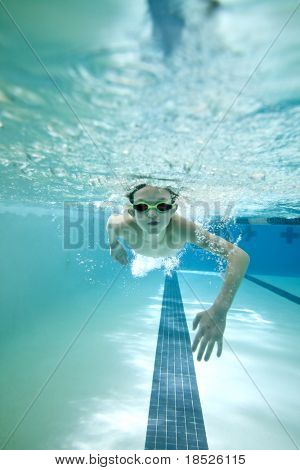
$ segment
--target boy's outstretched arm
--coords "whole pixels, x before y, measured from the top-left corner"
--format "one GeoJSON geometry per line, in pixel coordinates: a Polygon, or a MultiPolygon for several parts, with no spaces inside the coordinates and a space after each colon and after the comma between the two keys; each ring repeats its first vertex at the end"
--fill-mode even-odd
{"type": "Polygon", "coordinates": [[[214,303],[209,309],[199,313],[195,316],[193,324],[193,329],[198,328],[192,347],[194,352],[201,343],[198,352],[197,359],[201,360],[205,351],[206,351],[204,359],[208,360],[212,352],[215,342],[218,344],[217,355],[219,358],[222,352],[223,340],[223,334],[225,329],[227,313],[233,301],[235,295],[247,269],[250,259],[249,255],[243,250],[222,238],[209,232],[202,227],[190,221],[185,221],[185,229],[186,241],[194,244],[214,254],[222,257],[227,260],[227,267],[223,284],[221,290],[214,303]]]}

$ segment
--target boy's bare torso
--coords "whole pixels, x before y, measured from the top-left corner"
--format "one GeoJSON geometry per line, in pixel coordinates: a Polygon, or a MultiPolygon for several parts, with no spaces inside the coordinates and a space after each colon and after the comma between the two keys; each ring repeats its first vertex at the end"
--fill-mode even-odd
{"type": "Polygon", "coordinates": [[[129,248],[133,249],[138,254],[151,257],[156,257],[175,256],[178,251],[182,249],[186,241],[184,235],[183,237],[182,223],[184,219],[175,213],[171,219],[165,230],[158,235],[159,236],[146,237],[142,229],[138,226],[133,217],[125,211],[125,213],[121,215],[114,215],[110,217],[110,223],[113,225],[116,236],[123,238],[129,248]]]}

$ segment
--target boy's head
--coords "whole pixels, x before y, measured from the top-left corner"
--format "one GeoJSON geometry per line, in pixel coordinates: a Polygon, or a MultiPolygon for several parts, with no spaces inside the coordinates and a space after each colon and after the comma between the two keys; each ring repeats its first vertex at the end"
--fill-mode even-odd
{"type": "Polygon", "coordinates": [[[171,218],[177,209],[177,205],[175,202],[178,196],[170,187],[163,187],[165,188],[143,184],[139,184],[126,194],[126,195],[133,206],[128,209],[129,214],[134,218],[141,229],[149,233],[158,234],[168,226],[171,218]]]}

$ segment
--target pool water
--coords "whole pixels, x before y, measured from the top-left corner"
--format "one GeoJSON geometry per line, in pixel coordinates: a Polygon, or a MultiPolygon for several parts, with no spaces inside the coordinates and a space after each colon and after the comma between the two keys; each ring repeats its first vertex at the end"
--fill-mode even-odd
{"type": "MultiPolygon", "coordinates": [[[[167,267],[155,268],[133,276],[132,264],[123,269],[111,261],[108,251],[104,248],[63,250],[62,216],[55,219],[44,214],[37,215],[35,208],[25,216],[17,215],[17,211],[2,213],[1,282],[1,441],[3,447],[11,449],[144,449],[156,350],[167,267]]],[[[222,358],[217,358],[215,350],[208,362],[194,362],[209,449],[294,449],[300,437],[297,409],[299,382],[299,305],[244,278],[228,315],[222,358]]],[[[192,321],[195,314],[211,305],[220,289],[223,278],[216,259],[212,261],[208,252],[187,246],[176,269],[190,337],[193,341],[192,321]]],[[[299,297],[299,275],[292,270],[299,254],[296,242],[293,250],[283,243],[279,251],[291,261],[290,276],[280,274],[280,268],[272,275],[268,273],[268,250],[265,246],[265,271],[255,269],[258,244],[263,250],[263,240],[256,236],[247,250],[253,258],[253,269],[247,270],[251,276],[299,297]]],[[[271,226],[266,226],[270,236],[265,240],[275,239],[271,226]]]]}
{"type": "Polygon", "coordinates": [[[152,261],[130,254],[130,264],[123,269],[110,258],[104,226],[110,213],[122,211],[125,190],[134,183],[169,184],[180,191],[179,213],[244,248],[250,255],[249,277],[243,280],[229,312],[222,356],[218,359],[214,351],[208,363],[192,358],[209,449],[297,449],[300,443],[299,411],[299,339],[300,319],[299,180],[300,65],[299,31],[300,9],[294,0],[224,0],[219,8],[210,8],[208,2],[195,0],[168,0],[163,4],[154,0],[90,1],[88,7],[78,0],[43,2],[9,0],[0,5],[1,78],[0,83],[0,407],[0,447],[7,449],[144,449],[146,439],[166,276],[176,270],[189,336],[193,341],[192,320],[197,312],[211,305],[219,292],[226,265],[208,253],[188,244],[177,258],[152,261]],[[83,213],[83,221],[73,229],[74,240],[69,237],[70,221],[83,213]]]}
{"type": "Polygon", "coordinates": [[[91,1],[88,8],[79,1],[39,3],[33,0],[24,5],[16,0],[3,2],[0,15],[2,53],[0,92],[0,162],[1,174],[0,187],[2,200],[43,204],[51,207],[64,201],[121,201],[126,187],[147,178],[149,182],[175,185],[185,198],[197,206],[202,216],[204,200],[208,206],[210,216],[217,202],[221,214],[225,214],[229,203],[234,205],[233,215],[296,216],[299,212],[299,63],[299,9],[295,0],[225,0],[219,9],[207,11],[207,2],[195,0],[167,0],[164,11],[157,0],[121,1],[91,1]]]}
{"type": "MultiPolygon", "coordinates": [[[[297,363],[299,356],[299,306],[264,289],[244,279],[235,303],[228,314],[224,345],[221,358],[213,357],[210,361],[195,365],[207,436],[210,449],[295,449],[299,444],[299,429],[297,412],[298,402],[297,391],[300,379],[297,363]]],[[[220,279],[211,274],[193,274],[183,271],[184,280],[179,276],[187,320],[190,325],[195,314],[199,308],[198,299],[195,300],[194,291],[199,296],[204,308],[212,304],[220,286],[220,279]]],[[[282,277],[269,277],[269,281],[279,284],[282,288],[289,289],[289,282],[282,277]]]]}

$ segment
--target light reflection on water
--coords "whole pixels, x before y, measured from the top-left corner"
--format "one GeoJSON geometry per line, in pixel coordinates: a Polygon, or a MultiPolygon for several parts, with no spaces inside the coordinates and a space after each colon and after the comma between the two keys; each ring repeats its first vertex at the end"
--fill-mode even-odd
{"type": "Polygon", "coordinates": [[[282,2],[229,1],[208,16],[204,4],[193,0],[175,3],[184,19],[160,23],[160,40],[151,35],[158,17],[149,14],[150,6],[144,1],[128,3],[125,15],[120,0],[113,0],[94,7],[93,16],[79,3],[73,6],[67,29],[58,34],[50,28],[59,13],[56,1],[47,6],[47,22],[42,11],[43,29],[37,15],[33,21],[15,1],[8,6],[29,38],[56,84],[55,86],[2,11],[0,20],[7,34],[0,36],[5,52],[1,60],[3,72],[0,87],[1,187],[2,198],[44,203],[69,199],[95,200],[122,196],[126,185],[143,179],[142,175],[157,183],[168,180],[183,188],[184,195],[193,192],[193,201],[234,200],[236,213],[257,213],[287,215],[298,213],[298,167],[297,159],[299,115],[299,50],[296,33],[299,22],[299,13],[293,18],[228,114],[228,110],[247,79],[295,5],[294,1],[282,2]],[[162,45],[162,41],[180,24],[182,38],[172,47],[162,45]],[[226,118],[211,137],[216,127],[226,114],[226,118]],[[82,27],[76,29],[81,20],[82,27]]]}

